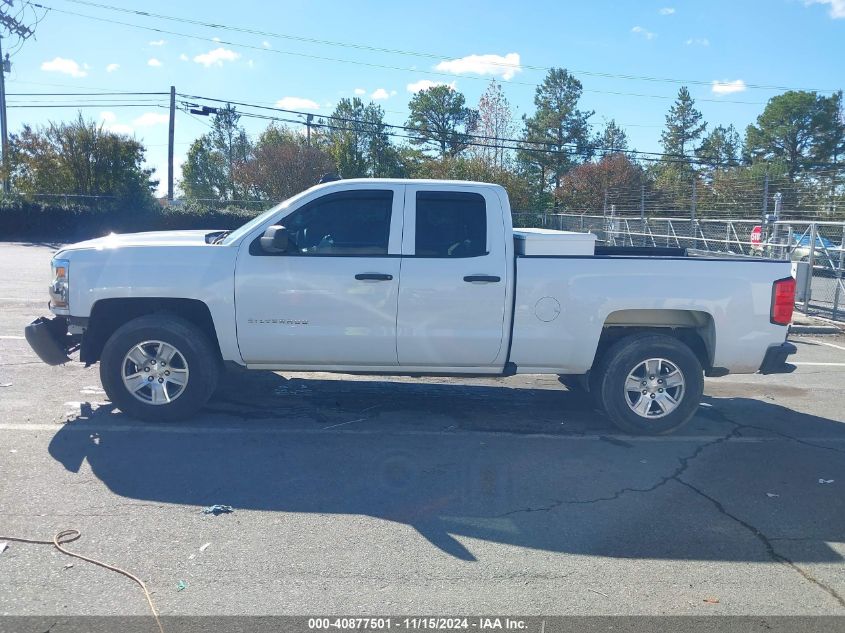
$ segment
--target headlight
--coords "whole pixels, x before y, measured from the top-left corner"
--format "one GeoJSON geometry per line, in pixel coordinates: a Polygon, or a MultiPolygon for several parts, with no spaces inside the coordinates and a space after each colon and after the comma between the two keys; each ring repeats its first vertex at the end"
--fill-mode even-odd
{"type": "Polygon", "coordinates": [[[69,293],[69,260],[55,259],[51,261],[52,277],[52,281],[49,287],[50,302],[51,308],[64,309],[68,309],[69,293]]]}

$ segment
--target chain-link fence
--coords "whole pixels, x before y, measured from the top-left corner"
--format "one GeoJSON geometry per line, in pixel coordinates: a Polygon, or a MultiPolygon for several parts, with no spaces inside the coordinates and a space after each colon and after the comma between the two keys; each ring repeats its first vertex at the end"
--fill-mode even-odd
{"type": "Polygon", "coordinates": [[[796,220],[775,221],[768,224],[749,219],[694,219],[678,217],[651,217],[608,214],[516,212],[513,217],[516,226],[534,225],[553,229],[595,233],[600,243],[617,246],[660,246],[677,247],[715,256],[766,257],[792,261],[794,274],[799,281],[796,304],[802,311],[845,321],[845,222],[815,222],[796,220]]]}

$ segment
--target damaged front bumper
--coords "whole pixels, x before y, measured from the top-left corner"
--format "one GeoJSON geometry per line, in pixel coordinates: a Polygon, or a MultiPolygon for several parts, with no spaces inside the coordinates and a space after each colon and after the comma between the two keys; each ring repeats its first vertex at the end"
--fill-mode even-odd
{"type": "Polygon", "coordinates": [[[25,337],[30,346],[42,361],[50,365],[59,365],[71,360],[68,355],[72,351],[78,346],[75,337],[68,333],[68,320],[64,317],[60,316],[53,318],[40,317],[25,328],[25,337]]]}

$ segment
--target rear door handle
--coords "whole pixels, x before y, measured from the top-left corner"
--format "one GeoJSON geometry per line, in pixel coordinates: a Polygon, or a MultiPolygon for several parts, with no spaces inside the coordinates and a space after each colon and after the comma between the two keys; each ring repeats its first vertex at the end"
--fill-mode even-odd
{"type": "Polygon", "coordinates": [[[462,277],[465,282],[486,282],[491,283],[500,282],[501,278],[499,276],[487,275],[470,275],[462,277]]]}
{"type": "Polygon", "coordinates": [[[355,280],[366,280],[385,281],[389,281],[393,279],[393,276],[389,274],[377,273],[360,273],[355,275],[355,280]]]}

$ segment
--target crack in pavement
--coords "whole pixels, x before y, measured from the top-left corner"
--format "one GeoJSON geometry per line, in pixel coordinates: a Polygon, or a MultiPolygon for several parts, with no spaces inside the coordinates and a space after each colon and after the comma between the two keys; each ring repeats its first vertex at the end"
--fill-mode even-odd
{"type": "Polygon", "coordinates": [[[783,564],[791,568],[801,575],[804,579],[815,585],[827,593],[837,601],[841,607],[845,607],[845,599],[833,588],[817,578],[785,556],[777,552],[774,547],[771,539],[755,526],[731,513],[715,498],[709,495],[690,483],[676,476],[676,481],[712,503],[719,513],[737,523],[746,529],[759,540],[772,560],[783,564]]]}
{"type": "Polygon", "coordinates": [[[822,445],[807,441],[801,438],[792,436],[786,433],[772,429],[755,425],[743,424],[738,423],[725,416],[723,418],[734,424],[736,424],[742,428],[746,428],[769,432],[790,441],[806,446],[819,449],[828,450],[839,453],[845,454],[845,450],[835,447],[822,445]]]}
{"type": "Polygon", "coordinates": [[[746,429],[752,429],[770,433],[787,440],[792,441],[805,446],[824,450],[828,450],[839,453],[845,453],[845,450],[834,447],[814,443],[805,440],[774,429],[767,428],[762,426],[738,422],[716,407],[710,406],[706,411],[713,414],[724,422],[733,425],[739,430],[746,429]]]}
{"type": "Polygon", "coordinates": [[[663,486],[670,481],[677,478],[686,471],[692,461],[708,448],[725,442],[739,435],[740,428],[736,427],[730,432],[711,441],[699,445],[690,455],[678,457],[679,465],[672,473],[659,478],[654,485],[644,488],[635,488],[629,487],[623,488],[608,496],[584,500],[556,500],[547,506],[533,507],[514,510],[496,516],[493,518],[501,518],[521,513],[542,512],[548,512],[564,505],[588,505],[608,501],[613,501],[625,494],[633,492],[640,493],[649,493],[663,486]]]}
{"type": "MultiPolygon", "coordinates": [[[[759,430],[770,431],[786,439],[814,448],[830,448],[803,441],[797,438],[763,427],[738,423],[718,409],[712,407],[708,410],[733,427],[730,433],[700,445],[687,457],[678,457],[680,464],[671,474],[663,476],[653,485],[646,488],[623,488],[608,496],[585,500],[568,501],[564,500],[556,500],[547,506],[520,509],[497,515],[496,519],[520,513],[548,512],[565,505],[585,505],[615,500],[629,492],[648,493],[658,489],[673,480],[710,502],[720,514],[732,520],[750,532],[761,542],[770,558],[775,562],[780,563],[796,571],[800,576],[832,597],[841,607],[845,608],[845,598],[835,589],[809,572],[787,557],[777,552],[772,541],[781,540],[799,541],[804,539],[778,539],[770,538],[757,527],[729,512],[719,500],[701,490],[681,477],[691,464],[704,450],[740,436],[743,429],[753,428],[759,430]]],[[[832,448],[835,452],[843,452],[838,449],[832,448]]]]}

